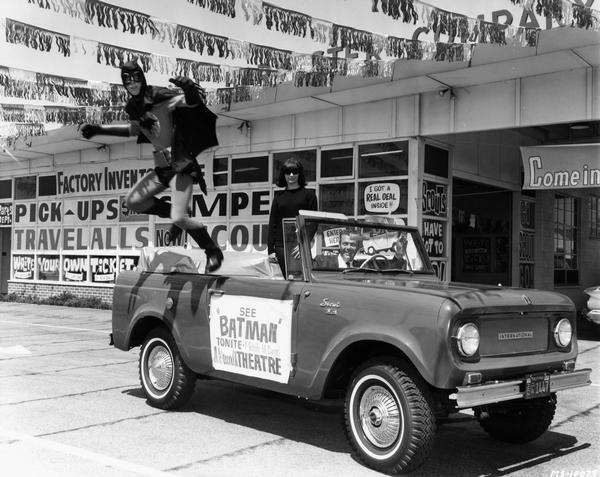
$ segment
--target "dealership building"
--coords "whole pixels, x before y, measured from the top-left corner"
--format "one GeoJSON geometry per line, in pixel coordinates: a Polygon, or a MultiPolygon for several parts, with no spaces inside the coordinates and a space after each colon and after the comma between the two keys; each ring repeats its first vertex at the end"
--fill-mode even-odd
{"type": "Polygon", "coordinates": [[[0,292],[47,296],[66,291],[109,301],[117,274],[136,267],[142,247],[184,245],[186,236],[171,244],[168,220],[131,212],[123,205],[126,193],[153,165],[152,148],[133,139],[98,136],[86,141],[77,130],[77,115],[123,121],[118,62],[127,52],[152,52],[146,73],[150,84],[165,85],[174,71],[186,72],[206,86],[217,121],[218,146],[200,154],[209,192],[194,191],[191,206],[193,216],[202,220],[223,250],[266,253],[268,217],[279,166],[290,156],[302,160],[309,187],[316,189],[320,210],[361,218],[376,215],[392,216],[420,229],[438,277],[447,280],[553,290],[569,295],[580,309],[585,303],[584,289],[600,283],[600,38],[597,19],[589,27],[561,26],[525,1],[496,0],[485,2],[451,1],[412,2],[418,15],[445,12],[504,25],[516,35],[501,44],[474,41],[451,58],[425,54],[407,59],[372,55],[373,38],[408,38],[427,46],[448,40],[448,33],[425,23],[401,21],[376,2],[341,0],[326,6],[317,1],[296,2],[220,1],[221,10],[209,10],[209,2],[176,0],[168,13],[158,0],[145,1],[143,13],[127,10],[125,1],[91,2],[99,9],[84,22],[76,0],[55,2],[56,8],[42,7],[41,3],[13,0],[6,5],[6,39],[0,40],[0,137],[5,136],[0,152],[0,292]],[[207,63],[225,65],[229,78],[250,76],[247,62],[234,54],[220,57],[216,35],[229,45],[253,41],[268,52],[252,70],[264,80],[267,71],[278,70],[277,82],[219,90],[221,81],[204,75],[207,63]],[[300,84],[308,73],[272,59],[289,51],[339,57],[349,69],[327,71],[326,79],[300,84]],[[342,33],[325,45],[302,35],[302,24],[326,26],[336,22],[331,31],[371,32],[370,40],[356,42],[342,33]],[[370,59],[378,64],[377,73],[349,73],[351,64],[370,59]],[[43,51],[25,37],[50,35],[52,47],[43,51]],[[160,22],[162,35],[146,33],[144,21],[160,22]],[[169,41],[167,33],[181,32],[186,25],[187,42],[169,41]],[[57,47],[60,34],[70,41],[69,54],[57,47]],[[40,135],[40,115],[54,120],[40,135]],[[518,34],[534,31],[535,39],[519,40],[518,34]],[[126,31],[128,24],[138,26],[136,32],[126,31]]]}

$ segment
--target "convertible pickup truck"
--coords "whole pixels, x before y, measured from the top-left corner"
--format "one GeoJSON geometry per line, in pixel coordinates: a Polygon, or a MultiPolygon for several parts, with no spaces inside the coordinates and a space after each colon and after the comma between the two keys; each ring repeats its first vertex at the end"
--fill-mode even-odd
{"type": "Polygon", "coordinates": [[[141,345],[139,360],[140,383],[149,405],[164,409],[178,408],[192,396],[197,378],[221,379],[313,400],[336,399],[344,403],[345,429],[355,456],[369,467],[388,474],[407,473],[423,463],[432,450],[437,420],[471,408],[484,431],[494,438],[515,443],[533,441],[548,429],[555,413],[558,392],[590,384],[590,369],[577,369],[576,308],[566,296],[546,291],[446,282],[436,278],[417,228],[377,221],[359,221],[323,213],[302,211],[297,218],[284,221],[287,277],[282,276],[278,264],[270,264],[265,254],[225,252],[223,267],[213,274],[204,274],[204,252],[174,247],[143,250],[138,270],[120,273],[114,291],[111,344],[124,351],[141,345]],[[362,245],[382,236],[397,242],[376,253],[362,245]]]}

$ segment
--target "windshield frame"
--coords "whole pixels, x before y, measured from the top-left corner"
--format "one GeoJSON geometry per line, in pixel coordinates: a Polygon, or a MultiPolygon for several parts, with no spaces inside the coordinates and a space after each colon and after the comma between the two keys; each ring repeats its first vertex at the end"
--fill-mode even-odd
{"type": "MultiPolygon", "coordinates": [[[[364,230],[375,229],[397,232],[398,236],[401,232],[405,232],[411,236],[412,240],[423,266],[418,270],[399,270],[395,272],[391,269],[377,271],[388,276],[395,274],[408,277],[415,275],[435,275],[429,256],[426,250],[425,245],[417,227],[397,224],[350,219],[345,219],[313,216],[307,215],[300,215],[296,218],[298,225],[298,230],[301,235],[303,268],[311,275],[314,273],[341,273],[345,270],[353,270],[352,268],[340,269],[314,269],[311,251],[311,244],[312,236],[319,226],[325,224],[329,226],[336,227],[351,228],[364,230]]],[[[365,273],[373,273],[373,270],[369,271],[365,270],[365,273]]],[[[355,267],[356,272],[360,271],[355,267]]]]}

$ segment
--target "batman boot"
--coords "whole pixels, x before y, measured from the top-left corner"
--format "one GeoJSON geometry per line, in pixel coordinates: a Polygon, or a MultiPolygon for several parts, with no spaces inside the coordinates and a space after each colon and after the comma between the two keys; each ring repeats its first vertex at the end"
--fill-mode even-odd
{"type": "Polygon", "coordinates": [[[223,260],[223,254],[220,248],[217,246],[208,233],[205,227],[200,228],[188,229],[187,232],[205,252],[207,257],[207,261],[205,269],[205,273],[211,273],[220,268],[223,260]]]}
{"type": "Polygon", "coordinates": [[[158,199],[155,197],[153,197],[153,202],[151,206],[142,213],[156,215],[162,218],[170,218],[171,204],[167,200],[163,199],[158,199]]]}

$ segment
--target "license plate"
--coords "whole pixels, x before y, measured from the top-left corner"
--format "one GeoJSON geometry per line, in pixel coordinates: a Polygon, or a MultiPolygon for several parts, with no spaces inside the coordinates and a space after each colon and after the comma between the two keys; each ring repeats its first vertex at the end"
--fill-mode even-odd
{"type": "Polygon", "coordinates": [[[549,374],[544,373],[542,374],[536,374],[526,375],[525,380],[525,393],[524,398],[529,399],[547,396],[550,394],[550,378],[549,374]]]}

